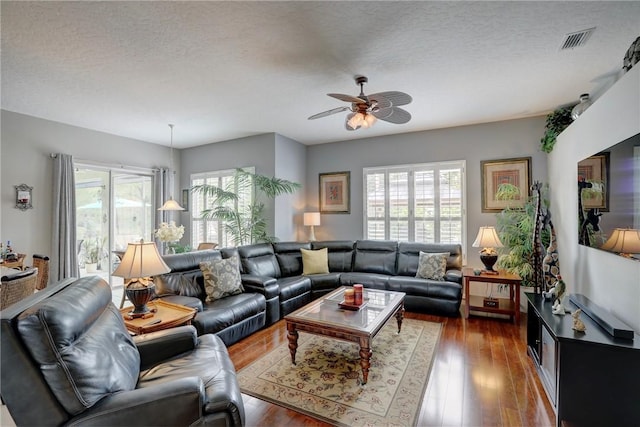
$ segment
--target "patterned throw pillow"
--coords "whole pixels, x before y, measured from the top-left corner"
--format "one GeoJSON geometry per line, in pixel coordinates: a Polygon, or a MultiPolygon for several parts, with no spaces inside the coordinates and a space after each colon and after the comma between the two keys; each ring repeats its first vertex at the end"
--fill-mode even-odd
{"type": "Polygon", "coordinates": [[[428,253],[420,251],[419,256],[418,268],[416,273],[416,277],[420,278],[443,281],[446,271],[447,260],[451,253],[428,253]]]}
{"type": "Polygon", "coordinates": [[[242,285],[239,267],[239,260],[237,256],[233,256],[227,259],[215,260],[208,262],[204,262],[200,263],[200,268],[203,273],[204,278],[205,290],[207,295],[206,302],[211,302],[225,297],[242,293],[244,289],[242,285]]]}
{"type": "Polygon", "coordinates": [[[303,275],[318,274],[329,274],[328,261],[328,249],[326,248],[315,250],[309,250],[301,248],[300,250],[302,255],[303,269],[303,275]]]}

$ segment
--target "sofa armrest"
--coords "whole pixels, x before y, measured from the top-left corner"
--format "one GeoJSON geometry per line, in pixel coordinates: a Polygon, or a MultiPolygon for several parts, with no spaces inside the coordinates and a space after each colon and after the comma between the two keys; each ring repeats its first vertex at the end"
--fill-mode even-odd
{"type": "Polygon", "coordinates": [[[243,286],[245,291],[263,294],[267,300],[271,299],[279,295],[279,289],[276,278],[268,276],[262,276],[246,274],[242,274],[241,277],[243,286]]]}
{"type": "Polygon", "coordinates": [[[454,282],[460,284],[462,284],[462,271],[460,270],[454,269],[450,269],[445,272],[445,276],[444,277],[445,281],[454,282]]]}
{"type": "Polygon", "coordinates": [[[108,425],[135,426],[182,425],[192,425],[202,418],[205,392],[202,380],[194,376],[170,381],[150,387],[141,388],[112,394],[101,400],[95,405],[69,421],[68,426],[104,426],[108,425]]]}
{"type": "Polygon", "coordinates": [[[195,327],[191,326],[182,326],[178,327],[140,335],[133,338],[140,355],[140,360],[141,370],[145,370],[154,365],[167,359],[182,353],[195,349],[197,342],[197,335],[195,327]]]}

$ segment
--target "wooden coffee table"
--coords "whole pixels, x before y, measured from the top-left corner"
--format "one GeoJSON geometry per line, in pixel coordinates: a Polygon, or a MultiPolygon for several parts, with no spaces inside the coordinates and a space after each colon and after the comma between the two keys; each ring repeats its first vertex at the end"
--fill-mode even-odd
{"type": "Polygon", "coordinates": [[[341,287],[286,316],[285,317],[292,363],[295,364],[295,358],[298,345],[298,332],[302,331],[357,343],[360,347],[360,362],[363,374],[362,385],[367,383],[372,351],[371,343],[373,339],[391,317],[395,315],[400,333],[403,318],[405,293],[400,292],[364,289],[364,306],[358,310],[349,310],[340,308],[338,304],[343,301],[343,294],[346,287],[341,287]]]}
{"type": "Polygon", "coordinates": [[[135,334],[142,334],[190,324],[196,313],[196,309],[159,300],[155,300],[147,304],[148,308],[156,310],[152,317],[144,318],[136,318],[130,319],[128,314],[132,309],[132,307],[123,308],[119,310],[123,317],[125,325],[129,331],[135,334]]]}

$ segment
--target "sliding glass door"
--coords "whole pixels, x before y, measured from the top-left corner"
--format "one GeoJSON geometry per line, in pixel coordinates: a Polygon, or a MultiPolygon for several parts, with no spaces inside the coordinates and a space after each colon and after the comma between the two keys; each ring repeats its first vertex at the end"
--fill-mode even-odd
{"type": "Polygon", "coordinates": [[[131,172],[120,169],[87,165],[77,165],[75,174],[76,190],[77,247],[81,275],[96,274],[102,277],[115,287],[122,285],[122,279],[110,276],[120,260],[119,256],[125,251],[128,243],[143,239],[147,241],[151,240],[154,228],[153,177],[150,173],[131,172]]]}

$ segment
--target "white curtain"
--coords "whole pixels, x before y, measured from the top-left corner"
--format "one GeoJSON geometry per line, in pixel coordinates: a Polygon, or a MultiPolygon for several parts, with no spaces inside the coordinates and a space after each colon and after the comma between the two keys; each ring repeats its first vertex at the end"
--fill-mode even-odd
{"type": "Polygon", "coordinates": [[[58,153],[54,159],[53,176],[53,228],[52,251],[50,272],[52,280],[56,281],[70,277],[79,277],[79,271],[77,255],[76,222],[75,177],[72,156],[58,153]]]}
{"type": "MultiPolygon", "coordinates": [[[[164,168],[159,168],[155,173],[155,180],[156,186],[155,199],[156,209],[162,206],[166,200],[167,200],[171,193],[170,189],[172,184],[171,175],[172,175],[168,169],[164,168]]],[[[155,229],[158,229],[161,222],[167,222],[171,220],[171,211],[160,211],[156,210],[156,220],[155,229]]],[[[160,253],[165,253],[164,243],[155,237],[156,244],[160,253]]]]}

